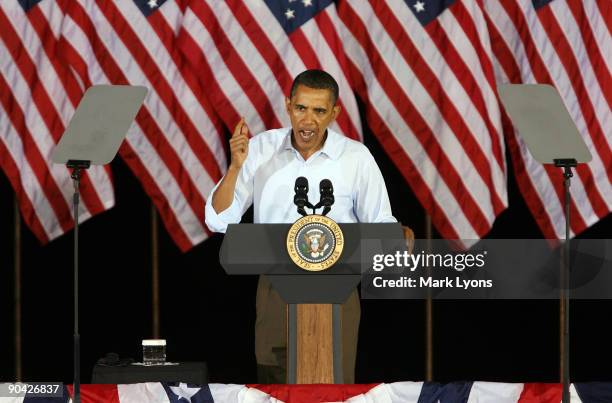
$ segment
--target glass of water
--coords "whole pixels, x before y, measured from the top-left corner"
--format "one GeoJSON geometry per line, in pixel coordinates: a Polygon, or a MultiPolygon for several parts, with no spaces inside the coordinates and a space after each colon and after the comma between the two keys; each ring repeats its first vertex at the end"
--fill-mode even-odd
{"type": "Polygon", "coordinates": [[[166,360],[166,339],[146,339],[142,341],[143,357],[143,365],[163,365],[166,360]]]}

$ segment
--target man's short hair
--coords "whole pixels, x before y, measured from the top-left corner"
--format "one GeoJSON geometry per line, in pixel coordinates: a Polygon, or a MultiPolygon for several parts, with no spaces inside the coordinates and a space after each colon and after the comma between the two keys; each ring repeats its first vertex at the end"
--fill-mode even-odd
{"type": "Polygon", "coordinates": [[[335,79],[328,73],[322,70],[312,69],[311,70],[307,70],[297,75],[292,84],[290,92],[290,99],[294,96],[298,86],[303,85],[310,88],[317,89],[326,89],[331,91],[332,95],[332,103],[335,105],[339,97],[339,88],[335,79]]]}

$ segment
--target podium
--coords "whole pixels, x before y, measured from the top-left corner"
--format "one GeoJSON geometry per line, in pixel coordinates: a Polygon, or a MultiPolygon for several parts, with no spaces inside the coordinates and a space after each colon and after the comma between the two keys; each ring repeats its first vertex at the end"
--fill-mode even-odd
{"type": "Polygon", "coordinates": [[[264,275],[288,306],[287,335],[287,383],[342,383],[342,339],[341,306],[361,280],[362,266],[371,262],[364,261],[372,252],[362,253],[362,240],[380,240],[380,254],[387,250],[398,250],[405,247],[403,230],[399,223],[353,223],[339,225],[344,235],[344,251],[334,266],[324,271],[316,272],[305,271],[293,263],[287,251],[286,240],[291,224],[230,224],[228,228],[220,250],[220,263],[228,275],[264,275]]]}

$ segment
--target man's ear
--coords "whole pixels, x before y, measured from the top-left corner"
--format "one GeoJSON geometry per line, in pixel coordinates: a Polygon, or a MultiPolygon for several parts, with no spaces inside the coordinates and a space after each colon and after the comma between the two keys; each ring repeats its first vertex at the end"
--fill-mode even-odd
{"type": "Polygon", "coordinates": [[[285,104],[287,113],[290,114],[290,106],[291,102],[289,97],[286,97],[285,100],[285,104]]]}
{"type": "Polygon", "coordinates": [[[332,119],[335,120],[340,113],[341,111],[341,106],[338,104],[336,104],[332,109],[333,116],[332,119]]]}

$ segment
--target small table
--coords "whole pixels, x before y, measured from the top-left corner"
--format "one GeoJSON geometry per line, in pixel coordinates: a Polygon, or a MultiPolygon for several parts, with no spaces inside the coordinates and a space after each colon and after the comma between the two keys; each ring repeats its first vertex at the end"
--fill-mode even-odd
{"type": "Polygon", "coordinates": [[[92,377],[92,384],[124,384],[154,382],[180,382],[198,385],[203,385],[208,383],[208,370],[205,362],[182,362],[175,365],[157,365],[145,366],[141,364],[132,364],[125,366],[109,366],[97,364],[94,367],[92,377]]]}

